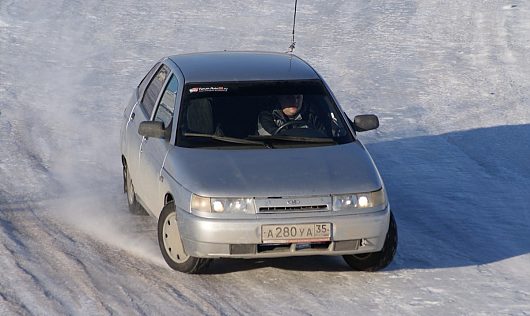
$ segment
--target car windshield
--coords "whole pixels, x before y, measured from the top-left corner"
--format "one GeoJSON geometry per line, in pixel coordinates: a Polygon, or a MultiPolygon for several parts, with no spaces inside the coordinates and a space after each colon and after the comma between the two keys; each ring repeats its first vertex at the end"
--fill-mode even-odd
{"type": "Polygon", "coordinates": [[[332,98],[320,80],[225,82],[186,84],[180,110],[177,131],[177,146],[186,147],[238,147],[270,148],[312,146],[326,146],[351,142],[353,137],[332,98]]]}

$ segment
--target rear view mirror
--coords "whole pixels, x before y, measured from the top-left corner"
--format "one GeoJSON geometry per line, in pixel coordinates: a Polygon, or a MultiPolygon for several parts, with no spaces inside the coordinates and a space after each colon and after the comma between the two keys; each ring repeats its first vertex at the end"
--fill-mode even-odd
{"type": "Polygon", "coordinates": [[[379,126],[379,121],[377,116],[372,114],[368,114],[364,115],[358,115],[354,117],[354,125],[353,123],[354,129],[358,132],[362,132],[370,130],[377,129],[379,126]]]}
{"type": "Polygon", "coordinates": [[[145,122],[141,122],[139,126],[138,133],[142,136],[149,138],[149,137],[160,138],[164,138],[166,137],[166,133],[163,122],[155,121],[143,121],[145,122]]]}

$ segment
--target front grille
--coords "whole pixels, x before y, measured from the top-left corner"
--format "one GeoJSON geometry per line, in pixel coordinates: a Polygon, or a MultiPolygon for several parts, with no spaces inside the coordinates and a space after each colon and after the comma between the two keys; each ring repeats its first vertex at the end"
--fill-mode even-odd
{"type": "Polygon", "coordinates": [[[281,253],[285,252],[294,253],[315,252],[328,251],[332,251],[331,244],[332,246],[332,242],[319,242],[315,243],[306,243],[298,244],[294,243],[278,244],[257,244],[257,253],[281,253]]]}
{"type": "Polygon", "coordinates": [[[286,206],[264,207],[260,207],[259,210],[260,213],[266,213],[287,212],[303,212],[319,210],[327,210],[329,206],[325,205],[308,205],[306,206],[286,206]]]}
{"type": "Polygon", "coordinates": [[[330,211],[332,203],[331,196],[327,196],[291,197],[277,197],[255,198],[255,203],[258,214],[259,213],[279,214],[284,213],[311,212],[319,212],[330,211]]]}

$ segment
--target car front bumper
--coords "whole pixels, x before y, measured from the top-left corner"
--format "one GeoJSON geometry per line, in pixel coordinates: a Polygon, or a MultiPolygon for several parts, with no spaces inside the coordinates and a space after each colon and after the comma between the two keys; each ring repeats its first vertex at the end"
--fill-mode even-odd
{"type": "Polygon", "coordinates": [[[342,215],[329,212],[314,217],[312,213],[300,214],[295,217],[285,217],[279,216],[270,218],[250,219],[224,219],[200,217],[177,208],[178,225],[185,251],[188,255],[204,258],[268,258],[294,256],[319,255],[340,255],[376,252],[382,249],[388,228],[390,215],[390,208],[388,207],[381,211],[372,213],[342,215]],[[306,224],[312,223],[332,223],[331,241],[322,243],[262,244],[262,225],[283,225],[306,224]]]}

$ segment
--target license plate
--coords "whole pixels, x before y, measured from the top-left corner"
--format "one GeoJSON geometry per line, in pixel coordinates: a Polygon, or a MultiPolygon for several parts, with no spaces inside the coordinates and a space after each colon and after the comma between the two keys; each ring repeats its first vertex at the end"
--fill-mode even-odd
{"type": "Polygon", "coordinates": [[[283,243],[306,242],[310,242],[329,241],[331,238],[331,223],[319,223],[315,224],[305,224],[283,225],[262,225],[262,239],[263,243],[283,243]]]}

